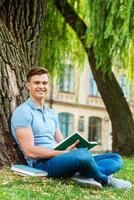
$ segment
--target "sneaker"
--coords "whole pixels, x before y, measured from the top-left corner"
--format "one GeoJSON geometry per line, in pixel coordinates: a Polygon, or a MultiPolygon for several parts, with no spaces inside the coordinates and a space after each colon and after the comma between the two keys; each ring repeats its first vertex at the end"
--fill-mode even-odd
{"type": "Polygon", "coordinates": [[[120,179],[115,178],[111,176],[108,177],[108,181],[107,185],[112,187],[122,189],[129,190],[132,186],[132,184],[128,181],[120,179]]]}
{"type": "Polygon", "coordinates": [[[93,179],[94,178],[89,178],[82,176],[78,174],[76,174],[72,177],[71,178],[72,180],[83,186],[85,186],[97,189],[102,189],[102,185],[98,182],[93,179]]]}

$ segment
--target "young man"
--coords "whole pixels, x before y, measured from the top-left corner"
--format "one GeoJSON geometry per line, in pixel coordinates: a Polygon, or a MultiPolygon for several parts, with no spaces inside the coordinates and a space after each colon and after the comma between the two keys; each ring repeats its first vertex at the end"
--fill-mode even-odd
{"type": "Polygon", "coordinates": [[[27,76],[27,87],[29,91],[29,99],[19,106],[15,111],[12,116],[11,123],[12,132],[15,139],[24,154],[24,155],[29,166],[44,170],[48,172],[48,176],[53,177],[72,177],[73,175],[73,180],[76,180],[81,183],[92,184],[97,186],[101,188],[101,185],[106,185],[118,188],[128,189],[132,187],[130,182],[119,179],[116,179],[111,176],[110,175],[118,171],[122,166],[123,162],[119,154],[112,153],[104,154],[93,157],[89,151],[83,148],[77,149],[76,147],[79,141],[77,141],[72,145],[63,151],[53,150],[53,147],[58,143],[64,139],[61,133],[59,128],[59,124],[57,116],[52,109],[50,109],[44,105],[45,96],[48,90],[48,85],[49,79],[47,70],[43,68],[34,68],[30,70],[27,76]],[[78,178],[80,174],[80,180],[78,178]]]}

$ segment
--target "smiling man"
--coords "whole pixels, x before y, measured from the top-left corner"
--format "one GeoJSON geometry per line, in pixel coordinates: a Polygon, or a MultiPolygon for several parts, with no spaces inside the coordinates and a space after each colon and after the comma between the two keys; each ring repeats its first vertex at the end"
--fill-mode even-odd
{"type": "Polygon", "coordinates": [[[76,141],[73,145],[69,146],[66,150],[61,151],[57,150],[53,150],[55,145],[63,140],[62,134],[59,128],[59,124],[57,116],[52,109],[48,108],[45,104],[45,97],[47,93],[48,89],[49,79],[48,72],[46,69],[38,67],[30,70],[27,76],[27,86],[29,93],[29,98],[22,104],[16,109],[12,116],[11,123],[12,132],[15,139],[23,153],[27,162],[29,166],[44,170],[48,172],[48,176],[53,177],[71,177],[75,175],[72,179],[82,184],[91,185],[102,189],[102,185],[107,185],[113,187],[125,189],[131,188],[131,183],[127,181],[116,179],[110,176],[112,174],[118,171],[122,167],[123,163],[122,159],[119,154],[113,153],[109,153],[96,156],[93,157],[89,151],[84,148],[77,149],[76,147],[79,141],[76,141]]]}

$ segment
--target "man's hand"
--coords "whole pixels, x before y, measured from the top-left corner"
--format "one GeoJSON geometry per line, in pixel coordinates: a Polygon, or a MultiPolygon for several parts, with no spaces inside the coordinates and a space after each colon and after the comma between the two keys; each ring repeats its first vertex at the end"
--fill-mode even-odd
{"type": "Polygon", "coordinates": [[[75,142],[66,149],[66,151],[70,151],[76,148],[76,147],[79,143],[79,140],[78,140],[75,142]]]}

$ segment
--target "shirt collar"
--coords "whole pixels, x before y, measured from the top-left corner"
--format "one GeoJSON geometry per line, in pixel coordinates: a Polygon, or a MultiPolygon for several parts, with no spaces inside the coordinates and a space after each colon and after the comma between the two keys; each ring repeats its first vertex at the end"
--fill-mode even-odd
{"type": "MultiPolygon", "coordinates": [[[[41,108],[36,105],[31,98],[28,98],[26,102],[30,105],[29,106],[35,110],[39,110],[42,111],[41,108]]],[[[45,112],[45,106],[44,104],[44,108],[43,112],[45,112]]]]}

